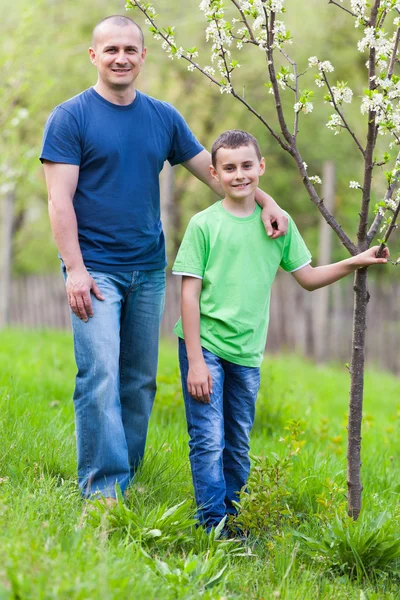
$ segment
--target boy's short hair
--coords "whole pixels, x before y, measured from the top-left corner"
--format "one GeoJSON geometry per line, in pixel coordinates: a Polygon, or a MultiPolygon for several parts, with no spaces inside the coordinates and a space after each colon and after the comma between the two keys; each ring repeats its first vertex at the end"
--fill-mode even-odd
{"type": "Polygon", "coordinates": [[[212,147],[211,155],[212,159],[212,164],[215,169],[216,165],[216,157],[217,151],[221,148],[235,149],[244,146],[253,146],[256,152],[258,158],[261,162],[262,156],[261,151],[257,139],[251,134],[242,130],[235,130],[224,131],[215,141],[212,147]]]}

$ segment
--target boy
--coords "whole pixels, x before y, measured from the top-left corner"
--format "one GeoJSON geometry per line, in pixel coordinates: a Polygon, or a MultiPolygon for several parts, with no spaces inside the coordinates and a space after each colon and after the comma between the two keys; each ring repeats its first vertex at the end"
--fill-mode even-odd
{"type": "Polygon", "coordinates": [[[246,484],[249,472],[249,435],[254,421],[255,403],[260,381],[260,370],[267,334],[271,286],[279,266],[292,274],[302,287],[310,291],[328,285],[361,267],[387,262],[388,250],[381,259],[376,257],[377,246],[338,263],[315,268],[310,267],[311,256],[293,221],[289,217],[289,226],[287,236],[270,240],[263,229],[254,195],[265,166],[257,140],[251,135],[238,129],[222,133],[213,145],[211,174],[223,187],[225,198],[193,217],[188,226],[173,268],[174,274],[182,275],[181,317],[175,328],[179,341],[179,358],[189,437],[190,459],[199,520],[208,530],[215,526],[228,514],[236,514],[233,502],[238,499],[238,493],[246,484]]]}

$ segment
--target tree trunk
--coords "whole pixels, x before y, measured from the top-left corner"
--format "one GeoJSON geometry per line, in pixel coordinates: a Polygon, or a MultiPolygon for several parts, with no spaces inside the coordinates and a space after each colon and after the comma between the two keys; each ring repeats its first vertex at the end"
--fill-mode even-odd
{"type": "Polygon", "coordinates": [[[351,362],[351,381],[349,411],[348,430],[347,473],[348,499],[348,513],[352,518],[357,519],[361,510],[361,501],[362,487],[360,474],[361,464],[361,433],[363,402],[366,321],[367,305],[369,298],[367,287],[367,269],[360,269],[355,272],[354,283],[354,305],[352,351],[351,362]]]}

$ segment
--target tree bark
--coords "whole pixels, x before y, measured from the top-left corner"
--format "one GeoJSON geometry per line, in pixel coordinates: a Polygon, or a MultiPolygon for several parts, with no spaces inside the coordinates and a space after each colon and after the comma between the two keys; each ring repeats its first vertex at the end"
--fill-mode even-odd
{"type": "Polygon", "coordinates": [[[357,520],[361,510],[361,502],[362,486],[360,474],[361,464],[361,435],[363,400],[365,352],[365,340],[367,305],[369,298],[367,287],[367,269],[360,269],[355,272],[354,283],[354,306],[351,369],[351,380],[348,427],[347,474],[348,500],[348,515],[357,520]]]}

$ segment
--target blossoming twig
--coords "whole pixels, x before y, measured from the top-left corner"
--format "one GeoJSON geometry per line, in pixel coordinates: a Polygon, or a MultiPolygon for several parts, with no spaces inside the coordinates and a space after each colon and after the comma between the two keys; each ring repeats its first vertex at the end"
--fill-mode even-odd
{"type": "Polygon", "coordinates": [[[397,227],[396,221],[398,217],[400,210],[400,201],[398,201],[397,207],[395,211],[391,220],[391,222],[387,230],[384,238],[378,250],[377,254],[378,258],[382,254],[383,250],[387,244],[388,241],[391,234],[397,227]]]}
{"type": "Polygon", "coordinates": [[[236,0],[231,0],[239,12],[242,18],[243,23],[249,32],[251,43],[258,45],[253,33],[252,29],[246,18],[246,16],[243,10],[239,4],[236,0]]]}
{"type": "MultiPolygon", "coordinates": [[[[279,48],[280,52],[285,58],[292,66],[294,71],[295,81],[295,89],[289,85],[288,86],[295,94],[295,98],[296,104],[299,100],[299,83],[298,83],[300,75],[298,73],[297,63],[291,59],[285,51],[281,48],[279,48]]],[[[293,136],[296,140],[298,131],[299,111],[295,111],[295,116],[293,132],[293,136]]]]}
{"type": "Polygon", "coordinates": [[[322,75],[329,92],[333,106],[340,117],[342,119],[344,128],[349,132],[363,156],[365,159],[365,151],[361,145],[361,144],[347,122],[342,111],[340,109],[337,103],[332,89],[329,83],[328,79],[324,70],[323,69],[322,75]]]}
{"type": "Polygon", "coordinates": [[[329,4],[333,4],[340,8],[344,11],[350,14],[354,17],[357,18],[357,15],[350,10],[345,7],[334,0],[329,0],[328,3],[329,4]]]}
{"type": "MultiPolygon", "coordinates": [[[[232,95],[244,105],[267,129],[272,136],[280,145],[284,150],[289,151],[289,147],[273,129],[265,119],[241,96],[233,89],[231,91],[232,95]]],[[[145,6],[142,6],[140,2],[136,0],[132,0],[131,5],[139,9],[148,20],[152,27],[168,46],[173,48],[174,46],[168,36],[163,33],[159,28],[151,15],[145,6]]],[[[181,57],[193,66],[193,70],[197,70],[203,74],[209,80],[220,88],[224,86],[197,63],[192,58],[186,54],[182,54],[181,57]]]]}
{"type": "Polygon", "coordinates": [[[388,71],[388,79],[392,79],[394,68],[396,61],[399,44],[400,38],[400,27],[397,29],[395,41],[394,45],[393,50],[389,64],[388,71]]]}

